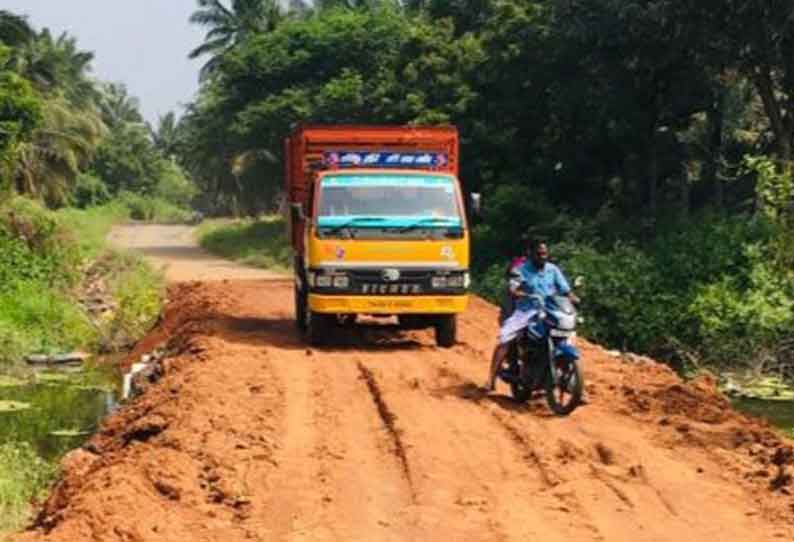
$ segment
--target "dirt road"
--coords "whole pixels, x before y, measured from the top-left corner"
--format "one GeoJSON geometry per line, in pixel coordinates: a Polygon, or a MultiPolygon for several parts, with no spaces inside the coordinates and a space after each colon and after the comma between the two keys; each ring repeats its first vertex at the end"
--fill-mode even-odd
{"type": "Polygon", "coordinates": [[[172,282],[199,280],[250,279],[269,279],[280,276],[269,271],[240,265],[217,257],[202,249],[197,243],[194,236],[194,228],[181,225],[122,225],[114,228],[110,236],[110,241],[119,246],[140,251],[157,267],[164,270],[168,280],[172,282]]]}
{"type": "Polygon", "coordinates": [[[142,396],[110,418],[86,448],[67,457],[63,475],[31,531],[20,536],[25,541],[405,541],[656,541],[733,542],[789,540],[794,539],[793,452],[770,428],[733,412],[707,379],[685,386],[668,370],[647,360],[624,361],[584,342],[589,403],[566,419],[551,416],[542,400],[519,406],[499,393],[487,396],[479,390],[495,331],[495,309],[477,298],[460,321],[461,343],[449,350],[436,349],[429,332],[402,333],[375,327],[338,331],[333,348],[307,348],[294,330],[290,282],[231,280],[173,285],[170,305],[160,326],[138,347],[135,356],[166,341],[174,354],[162,363],[163,377],[142,396]]]}

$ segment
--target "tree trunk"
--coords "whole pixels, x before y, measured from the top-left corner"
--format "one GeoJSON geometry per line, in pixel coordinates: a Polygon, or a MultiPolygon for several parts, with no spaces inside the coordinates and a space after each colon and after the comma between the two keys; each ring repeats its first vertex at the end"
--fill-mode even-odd
{"type": "Polygon", "coordinates": [[[655,220],[657,216],[658,206],[658,188],[659,166],[659,162],[656,138],[652,138],[649,151],[648,178],[648,206],[651,220],[655,220]]]}
{"type": "Polygon", "coordinates": [[[781,105],[775,95],[774,86],[770,70],[768,66],[762,66],[757,71],[754,78],[754,81],[762,101],[774,135],[779,159],[787,164],[792,158],[792,123],[785,118],[783,114],[781,105]]]}
{"type": "Polygon", "coordinates": [[[714,102],[707,112],[707,134],[708,138],[707,145],[707,154],[703,171],[703,180],[710,186],[714,187],[714,205],[720,213],[724,210],[724,182],[718,177],[719,166],[722,156],[724,120],[725,89],[721,85],[717,90],[714,102]]]}
{"type": "Polygon", "coordinates": [[[691,205],[691,186],[690,163],[684,163],[680,187],[680,218],[685,220],[689,217],[691,205]]]}

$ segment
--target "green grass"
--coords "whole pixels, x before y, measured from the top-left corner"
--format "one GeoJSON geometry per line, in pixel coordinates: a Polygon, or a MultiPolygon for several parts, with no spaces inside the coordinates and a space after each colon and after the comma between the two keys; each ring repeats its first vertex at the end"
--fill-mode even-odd
{"type": "Polygon", "coordinates": [[[130,216],[130,211],[122,202],[114,201],[101,206],[84,209],[67,208],[60,210],[56,213],[66,228],[74,233],[75,239],[84,257],[88,259],[95,259],[104,249],[106,245],[105,241],[113,225],[127,220],[130,216]]]}
{"type": "Polygon", "coordinates": [[[198,228],[197,236],[201,246],[212,253],[242,263],[279,272],[285,272],[291,268],[291,249],[286,234],[286,228],[283,218],[277,214],[256,220],[247,219],[234,221],[208,221],[198,228]]]}
{"type": "Polygon", "coordinates": [[[165,280],[163,275],[148,265],[142,257],[134,252],[107,252],[107,268],[105,274],[112,296],[117,304],[117,309],[112,319],[103,330],[106,348],[113,350],[133,343],[145,335],[154,325],[160,313],[165,295],[165,280]]]}
{"type": "Polygon", "coordinates": [[[53,463],[41,459],[29,444],[22,442],[12,442],[0,445],[0,536],[4,533],[9,533],[22,527],[30,519],[31,509],[30,505],[32,500],[42,498],[46,492],[56,473],[56,468],[53,463]]]}
{"type": "Polygon", "coordinates": [[[15,198],[0,205],[0,325],[0,373],[17,374],[26,371],[22,359],[30,353],[53,353],[79,349],[111,348],[128,345],[144,335],[158,317],[163,296],[164,280],[136,254],[113,251],[107,247],[106,238],[113,225],[128,218],[131,212],[126,204],[118,201],[87,209],[68,209],[52,212],[29,200],[15,198]],[[97,323],[90,320],[76,299],[75,293],[90,267],[93,279],[104,281],[119,308],[110,320],[97,323]]]}
{"type": "Polygon", "coordinates": [[[9,290],[0,293],[0,364],[12,365],[20,362],[25,355],[33,353],[53,353],[94,347],[98,338],[97,331],[82,310],[66,292],[55,289],[35,281],[18,282],[9,290]]]}

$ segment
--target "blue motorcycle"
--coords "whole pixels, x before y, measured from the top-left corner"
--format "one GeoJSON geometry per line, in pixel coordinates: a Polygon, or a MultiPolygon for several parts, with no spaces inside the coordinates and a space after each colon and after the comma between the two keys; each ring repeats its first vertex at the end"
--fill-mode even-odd
{"type": "Polygon", "coordinates": [[[584,385],[579,350],[571,343],[576,334],[577,313],[573,304],[567,297],[557,296],[550,297],[531,296],[536,310],[528,326],[510,346],[506,367],[499,372],[499,378],[509,384],[513,398],[522,403],[530,399],[535,391],[544,391],[549,406],[557,415],[568,415],[581,404],[584,385]]]}

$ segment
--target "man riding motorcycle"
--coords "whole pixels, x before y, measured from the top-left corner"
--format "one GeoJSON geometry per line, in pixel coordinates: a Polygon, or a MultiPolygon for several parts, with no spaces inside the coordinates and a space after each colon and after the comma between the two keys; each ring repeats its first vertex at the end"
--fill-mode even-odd
{"type": "Polygon", "coordinates": [[[534,240],[528,244],[527,262],[512,268],[509,284],[510,293],[515,299],[515,308],[510,316],[502,323],[499,336],[499,343],[494,351],[491,363],[489,377],[485,387],[490,391],[494,390],[497,373],[505,361],[512,341],[529,325],[530,319],[538,312],[530,296],[537,295],[544,297],[560,295],[569,297],[573,303],[578,303],[579,299],[572,291],[567,280],[559,268],[548,261],[549,255],[547,244],[541,240],[534,240]]]}

